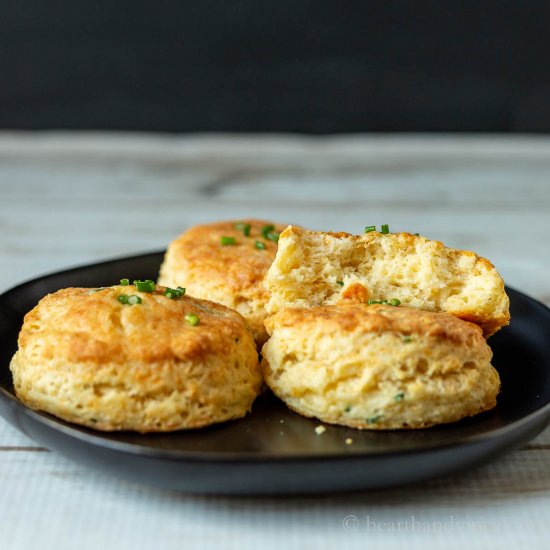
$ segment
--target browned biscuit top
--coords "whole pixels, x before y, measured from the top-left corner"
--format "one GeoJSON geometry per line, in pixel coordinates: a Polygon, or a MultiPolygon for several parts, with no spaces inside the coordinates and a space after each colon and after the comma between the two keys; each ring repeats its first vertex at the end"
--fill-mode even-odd
{"type": "Polygon", "coordinates": [[[138,292],[133,285],[108,287],[97,291],[84,288],[66,288],[43,298],[35,308],[26,315],[19,339],[19,348],[26,350],[27,354],[48,359],[54,357],[74,362],[84,362],[87,366],[111,363],[141,363],[164,362],[175,363],[185,361],[200,363],[213,355],[219,355],[236,344],[243,334],[249,331],[243,318],[237,313],[219,304],[186,296],[176,299],[170,299],[163,295],[164,288],[158,287],[155,293],[138,292]],[[135,295],[141,297],[142,303],[134,305],[122,304],[117,300],[120,295],[135,295]],[[189,313],[199,317],[199,325],[193,326],[185,318],[189,313]]]}
{"type": "Polygon", "coordinates": [[[352,303],[330,306],[317,306],[309,308],[284,308],[266,321],[267,333],[272,334],[273,330],[286,327],[303,328],[304,332],[314,328],[331,333],[338,331],[358,331],[375,333],[392,332],[404,335],[416,334],[427,337],[482,348],[486,345],[482,330],[478,325],[464,321],[446,313],[429,312],[401,306],[397,307],[386,305],[371,305],[352,303]]]}
{"type": "Polygon", "coordinates": [[[237,291],[249,297],[267,298],[267,292],[263,284],[266,274],[274,259],[277,251],[277,244],[272,240],[263,238],[262,229],[267,226],[274,226],[273,232],[281,233],[286,226],[263,220],[246,219],[241,221],[226,221],[192,227],[171,243],[170,252],[174,264],[180,259],[182,264],[188,272],[188,277],[195,276],[199,281],[213,279],[226,285],[231,293],[237,291]],[[250,224],[250,233],[247,237],[241,229],[235,228],[238,223],[250,224]],[[231,237],[235,239],[235,244],[223,246],[221,242],[222,237],[231,237]],[[255,248],[256,240],[261,243],[262,248],[255,248]]]}

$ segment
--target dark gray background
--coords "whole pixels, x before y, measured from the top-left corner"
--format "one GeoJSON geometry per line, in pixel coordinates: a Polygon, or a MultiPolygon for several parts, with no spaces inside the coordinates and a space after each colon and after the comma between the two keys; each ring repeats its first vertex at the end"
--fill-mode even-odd
{"type": "Polygon", "coordinates": [[[550,2],[537,0],[511,1],[334,1],[266,0],[149,2],[74,0],[3,0],[0,9],[0,128],[123,129],[189,132],[196,131],[284,131],[318,133],[370,131],[497,131],[546,132],[550,130],[550,2]]]}

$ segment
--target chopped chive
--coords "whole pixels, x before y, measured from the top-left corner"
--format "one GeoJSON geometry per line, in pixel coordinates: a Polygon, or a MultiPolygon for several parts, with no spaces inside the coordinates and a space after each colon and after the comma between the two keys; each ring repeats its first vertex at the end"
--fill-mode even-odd
{"type": "Polygon", "coordinates": [[[403,337],[403,342],[406,343],[411,343],[413,340],[412,336],[408,335],[407,335],[403,337]]]}
{"type": "Polygon", "coordinates": [[[266,239],[269,239],[268,234],[274,231],[275,227],[274,225],[265,225],[267,226],[263,226],[261,232],[262,236],[266,239]]]}
{"type": "Polygon", "coordinates": [[[404,398],[405,395],[404,392],[398,392],[394,397],[394,401],[399,402],[401,402],[404,398]]]}
{"type": "Polygon", "coordinates": [[[132,305],[141,304],[142,300],[139,296],[135,295],[127,295],[123,294],[118,296],[117,295],[117,300],[122,304],[128,305],[132,305]]]}
{"type": "Polygon", "coordinates": [[[156,286],[156,285],[153,280],[147,279],[145,280],[134,280],[133,283],[137,290],[141,292],[151,293],[155,290],[156,286]]]}
{"type": "Polygon", "coordinates": [[[340,286],[344,286],[344,281],[340,280],[336,281],[336,285],[337,284],[340,286]]]}
{"type": "Polygon", "coordinates": [[[279,238],[280,234],[272,231],[267,233],[266,238],[268,240],[270,240],[276,243],[278,243],[279,238]]]}
{"type": "Polygon", "coordinates": [[[273,225],[267,225],[262,227],[261,232],[262,236],[267,239],[267,234],[271,232],[275,229],[275,226],[273,225]]]}
{"type": "Polygon", "coordinates": [[[178,287],[175,289],[167,287],[165,290],[164,295],[170,299],[177,299],[181,297],[185,294],[186,290],[186,289],[182,287],[178,287]]]}
{"type": "Polygon", "coordinates": [[[387,224],[382,224],[381,227],[381,233],[384,234],[389,234],[389,225],[387,224]]]}
{"type": "Polygon", "coordinates": [[[366,418],[366,422],[369,424],[374,424],[378,422],[378,421],[382,419],[382,415],[378,414],[371,417],[366,418]]]}
{"type": "Polygon", "coordinates": [[[374,226],[366,226],[364,230],[364,233],[368,233],[371,232],[376,231],[376,226],[372,225],[374,226]]]}
{"type": "Polygon", "coordinates": [[[234,245],[236,244],[236,240],[234,237],[226,236],[222,236],[220,240],[222,246],[227,246],[234,245]]]}
{"type": "Polygon", "coordinates": [[[192,326],[196,326],[199,324],[200,320],[198,316],[194,314],[190,313],[185,315],[185,320],[188,324],[192,326]]]}
{"type": "Polygon", "coordinates": [[[400,300],[396,299],[391,299],[390,301],[386,300],[377,300],[369,299],[367,303],[369,305],[385,305],[398,306],[401,304],[400,300]]]}
{"type": "Polygon", "coordinates": [[[263,250],[267,249],[266,248],[266,246],[263,242],[259,241],[256,240],[254,245],[256,249],[263,250]]]}
{"type": "Polygon", "coordinates": [[[127,286],[131,283],[130,282],[128,278],[123,278],[125,279],[120,279],[120,285],[123,286],[127,286]]]}
{"type": "Polygon", "coordinates": [[[421,235],[418,233],[414,233],[414,236],[418,236],[417,237],[421,235]]]}
{"type": "Polygon", "coordinates": [[[351,411],[352,407],[351,405],[347,405],[344,410],[347,414],[348,413],[351,411]]]}
{"type": "Polygon", "coordinates": [[[234,228],[243,232],[244,236],[249,237],[250,235],[251,228],[251,224],[250,224],[243,222],[239,222],[234,225],[234,228]]]}

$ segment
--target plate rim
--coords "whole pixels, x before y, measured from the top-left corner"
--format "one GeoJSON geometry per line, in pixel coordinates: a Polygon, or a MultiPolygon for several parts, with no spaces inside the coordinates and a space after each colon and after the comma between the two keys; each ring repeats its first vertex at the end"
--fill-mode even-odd
{"type": "MultiPolygon", "coordinates": [[[[145,457],[165,460],[225,463],[238,462],[242,463],[269,462],[281,463],[324,460],[330,461],[392,457],[406,455],[426,453],[485,442],[502,438],[526,425],[535,423],[546,414],[550,423],[550,399],[536,410],[505,425],[477,434],[461,436],[448,442],[431,444],[417,448],[398,449],[367,454],[351,447],[345,451],[315,454],[296,454],[292,455],[265,453],[226,452],[221,453],[187,450],[173,450],[142,446],[138,444],[119,441],[105,437],[102,432],[94,433],[86,427],[73,425],[48,413],[32,409],[19,400],[12,392],[0,384],[0,399],[4,400],[7,404],[45,427],[61,433],[64,437],[71,437],[85,444],[138,457],[145,457]]],[[[96,268],[123,261],[141,259],[147,256],[157,256],[165,253],[165,250],[156,250],[89,263],[57,271],[53,271],[25,281],[3,291],[0,295],[0,302],[11,293],[24,290],[25,287],[56,276],[73,273],[89,268],[96,268]]],[[[505,288],[543,311],[548,317],[550,327],[550,308],[536,299],[510,286],[505,288]]],[[[323,423],[327,425],[327,429],[340,429],[345,427],[323,423]]],[[[408,430],[387,430],[390,434],[408,430]]],[[[212,425],[217,428],[225,423],[212,425]]],[[[228,422],[239,422],[239,418],[228,422]]],[[[179,429],[178,434],[186,431],[179,429]]],[[[117,431],[105,433],[117,434],[117,431]]]]}
{"type": "MultiPolygon", "coordinates": [[[[0,399],[7,400],[21,412],[40,424],[83,443],[134,456],[169,460],[226,463],[235,462],[250,463],[271,461],[279,463],[299,461],[336,460],[359,458],[365,460],[372,458],[381,458],[426,453],[481,443],[500,439],[510,433],[520,429],[525,425],[535,423],[538,419],[547,415],[550,421],[550,401],[530,414],[504,426],[483,433],[461,437],[445,443],[438,443],[415,448],[397,449],[367,454],[350,447],[346,452],[284,455],[285,454],[230,452],[221,453],[187,450],[171,450],[112,440],[99,434],[84,432],[85,427],[74,427],[46,413],[32,409],[24,404],[14,395],[0,385],[0,399]]],[[[346,428],[340,426],[327,424],[327,430],[331,429],[346,428]]],[[[388,430],[389,433],[395,433],[400,430],[388,430]]],[[[230,422],[239,422],[239,418],[230,422]]]]}

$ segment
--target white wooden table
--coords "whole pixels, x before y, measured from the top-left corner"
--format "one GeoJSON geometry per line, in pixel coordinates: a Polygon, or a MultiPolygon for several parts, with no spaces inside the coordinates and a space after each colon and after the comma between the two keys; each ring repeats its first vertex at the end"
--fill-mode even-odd
{"type": "MultiPolygon", "coordinates": [[[[492,259],[508,284],[550,304],[550,138],[454,137],[446,136],[305,138],[287,137],[177,137],[113,134],[0,134],[0,291],[42,273],[98,260],[162,248],[185,227],[200,222],[248,216],[264,217],[319,228],[360,232],[365,225],[389,223],[392,230],[419,232],[455,247],[472,249],[492,259]]],[[[550,429],[522,449],[467,474],[409,488],[348,495],[305,498],[229,498],[190,496],[126,483],[86,469],[42,448],[0,420],[0,550],[40,550],[232,548],[245,549],[403,548],[534,549],[550,548],[550,429]]]]}

